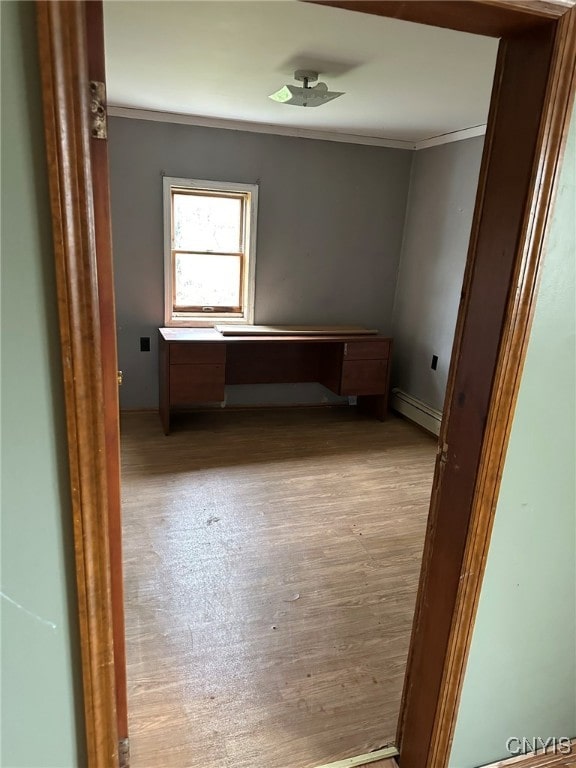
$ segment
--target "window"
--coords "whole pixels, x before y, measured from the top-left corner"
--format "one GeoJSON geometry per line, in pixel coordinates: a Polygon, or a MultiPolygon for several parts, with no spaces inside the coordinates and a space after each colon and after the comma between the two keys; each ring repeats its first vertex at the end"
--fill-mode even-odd
{"type": "Polygon", "coordinates": [[[254,272],[256,231],[256,219],[258,187],[254,185],[183,179],[164,177],[165,272],[165,324],[170,325],[209,325],[219,320],[253,323],[254,272]]]}

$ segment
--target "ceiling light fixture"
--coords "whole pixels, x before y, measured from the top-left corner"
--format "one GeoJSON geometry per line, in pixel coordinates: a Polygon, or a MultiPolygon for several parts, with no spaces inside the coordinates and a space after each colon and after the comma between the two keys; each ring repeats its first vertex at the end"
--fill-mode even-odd
{"type": "Polygon", "coordinates": [[[344,94],[341,92],[335,92],[329,91],[327,85],[321,81],[314,86],[309,86],[309,82],[315,82],[318,78],[318,73],[310,70],[297,70],[293,77],[298,81],[303,82],[303,86],[299,86],[287,84],[277,91],[268,97],[275,101],[281,103],[304,107],[315,107],[320,106],[344,94]]]}

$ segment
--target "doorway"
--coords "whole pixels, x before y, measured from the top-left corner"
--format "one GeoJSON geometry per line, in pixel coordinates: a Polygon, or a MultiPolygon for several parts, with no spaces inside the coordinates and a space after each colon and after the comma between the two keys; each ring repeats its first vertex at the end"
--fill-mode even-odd
{"type": "MultiPolygon", "coordinates": [[[[497,42],[358,14],[307,5],[228,8],[225,27],[218,5],[181,4],[160,12],[153,5],[145,15],[117,6],[105,7],[112,219],[124,419],[124,526],[129,727],[133,765],[156,763],[167,748],[175,765],[229,761],[232,766],[266,755],[270,765],[311,767],[359,755],[394,743],[432,484],[436,441],[401,423],[350,420],[356,409],[317,386],[292,382],[293,369],[272,345],[251,357],[253,377],[265,354],[275,358],[274,375],[267,369],[249,385],[240,367],[248,352],[231,359],[236,346],[226,346],[227,408],[176,422],[169,439],[163,441],[155,418],[134,410],[158,407],[157,337],[165,315],[162,286],[162,212],[158,202],[162,185],[178,183],[178,191],[211,185],[231,193],[258,184],[255,323],[264,324],[356,323],[394,337],[393,361],[403,362],[392,383],[413,396],[421,392],[404,370],[413,367],[428,381],[422,398],[437,409],[438,428],[466,257],[483,142],[468,126],[486,122],[497,42]],[[398,106],[393,117],[403,128],[404,146],[397,132],[374,146],[357,134],[356,143],[295,136],[242,130],[245,124],[194,125],[194,117],[176,114],[185,107],[171,101],[165,114],[141,109],[140,92],[150,101],[167,91],[184,53],[176,42],[179,29],[201,26],[206,41],[217,38],[226,55],[212,54],[211,65],[227,86],[222,106],[231,110],[239,84],[227,62],[238,66],[249,29],[257,29],[273,53],[250,62],[253,72],[272,72],[253,99],[243,95],[243,110],[271,108],[277,119],[294,119],[295,110],[265,97],[282,72],[272,65],[315,43],[330,58],[350,36],[357,42],[341,53],[355,79],[322,72],[322,78],[344,93],[342,115],[352,121],[345,99],[371,98],[384,70],[407,71],[415,50],[436,74],[427,83],[402,82],[407,102],[421,103],[433,82],[453,91],[450,105],[468,103],[465,138],[433,147],[428,131],[438,117],[427,113],[409,117],[398,106]],[[232,417],[231,406],[310,405],[307,411],[232,417]],[[158,38],[171,42],[156,65],[163,73],[151,82],[140,54],[158,38]],[[175,720],[168,747],[156,731],[168,710],[175,720]],[[235,670],[225,685],[212,671],[235,670]],[[461,79],[464,64],[484,74],[461,79]],[[426,146],[413,150],[409,138],[424,138],[426,146]],[[330,397],[335,415],[318,408],[330,397]],[[439,325],[450,326],[445,338],[438,339],[439,325]],[[401,272],[402,292],[396,289],[396,272],[401,272]],[[379,50],[388,54],[375,66],[379,50]],[[268,379],[282,384],[254,384],[268,379]]],[[[186,68],[199,76],[191,111],[201,113],[206,52],[198,45],[186,68]]],[[[301,110],[303,122],[332,119],[301,110]]],[[[310,69],[313,60],[302,57],[294,66],[310,69]]],[[[312,370],[318,352],[303,364],[312,370]]]]}

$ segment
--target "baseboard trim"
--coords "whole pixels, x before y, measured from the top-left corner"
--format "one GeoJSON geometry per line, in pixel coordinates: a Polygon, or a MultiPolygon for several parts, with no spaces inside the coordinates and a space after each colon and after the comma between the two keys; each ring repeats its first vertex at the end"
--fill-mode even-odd
{"type": "Polygon", "coordinates": [[[442,418],[442,412],[432,408],[422,401],[412,396],[398,388],[392,390],[391,408],[400,414],[417,424],[438,437],[442,418]]]}
{"type": "Polygon", "coordinates": [[[136,414],[159,413],[159,409],[157,408],[120,408],[120,414],[136,414]]]}
{"type": "MultiPolygon", "coordinates": [[[[264,410],[307,409],[350,408],[352,404],[344,402],[322,402],[320,403],[273,403],[251,404],[233,404],[222,406],[219,404],[208,404],[186,408],[175,408],[171,411],[174,415],[183,414],[206,413],[222,413],[253,410],[255,411],[264,410]]],[[[120,415],[139,414],[159,414],[159,408],[120,408],[120,415]]]]}

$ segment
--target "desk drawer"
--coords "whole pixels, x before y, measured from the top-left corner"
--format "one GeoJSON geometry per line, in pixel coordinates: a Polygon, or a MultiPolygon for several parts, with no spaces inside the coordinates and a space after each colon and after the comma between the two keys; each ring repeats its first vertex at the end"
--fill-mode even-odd
{"type": "Polygon", "coordinates": [[[211,343],[183,343],[170,343],[170,365],[193,364],[205,364],[224,365],[225,362],[226,350],[225,344],[211,343]]]}
{"type": "Polygon", "coordinates": [[[385,394],[387,388],[388,366],[388,361],[379,359],[373,360],[364,360],[344,361],[342,369],[342,375],[340,393],[342,395],[370,395],[385,394]]]}
{"type": "Polygon", "coordinates": [[[225,399],[225,365],[209,365],[203,364],[197,365],[179,364],[170,366],[170,380],[169,387],[171,404],[182,404],[198,402],[219,402],[225,399]]]}
{"type": "Polygon", "coordinates": [[[383,359],[389,359],[390,342],[386,340],[372,342],[364,341],[359,341],[347,342],[344,347],[344,360],[360,360],[383,359]]]}

